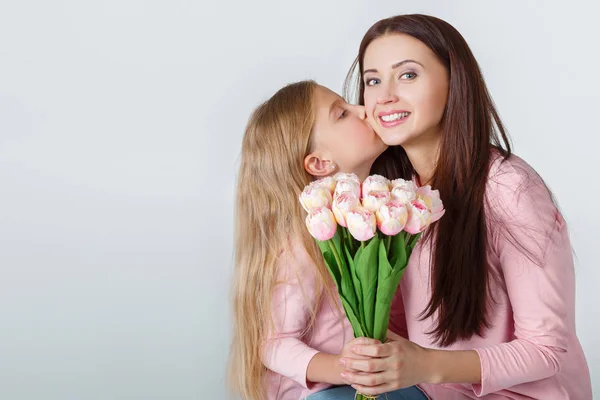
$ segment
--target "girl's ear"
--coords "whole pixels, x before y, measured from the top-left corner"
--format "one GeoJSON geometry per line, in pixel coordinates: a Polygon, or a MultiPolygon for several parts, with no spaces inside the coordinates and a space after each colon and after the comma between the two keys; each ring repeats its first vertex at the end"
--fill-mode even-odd
{"type": "Polygon", "coordinates": [[[304,167],[307,172],[312,176],[318,177],[322,177],[330,175],[335,172],[337,167],[332,161],[328,160],[323,160],[315,153],[311,153],[305,157],[304,162],[304,167]]]}

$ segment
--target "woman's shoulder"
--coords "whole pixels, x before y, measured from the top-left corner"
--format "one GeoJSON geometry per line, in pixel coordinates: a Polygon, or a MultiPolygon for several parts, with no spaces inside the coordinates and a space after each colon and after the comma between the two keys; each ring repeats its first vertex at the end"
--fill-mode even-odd
{"type": "Polygon", "coordinates": [[[486,191],[488,200],[498,203],[508,203],[514,205],[523,202],[532,202],[553,203],[552,195],[541,176],[535,170],[535,169],[524,160],[516,155],[512,154],[506,157],[495,150],[491,158],[486,191]]]}
{"type": "Polygon", "coordinates": [[[541,180],[541,178],[531,165],[517,155],[513,154],[506,156],[497,151],[492,152],[488,177],[488,184],[500,184],[509,185],[517,183],[520,184],[531,181],[536,182],[541,180]]]}
{"type": "Polygon", "coordinates": [[[541,259],[546,245],[556,232],[563,231],[564,221],[560,212],[557,207],[552,194],[541,177],[527,162],[515,155],[511,155],[506,158],[497,153],[491,162],[486,190],[486,202],[492,230],[506,233],[497,237],[502,240],[517,241],[527,248],[528,253],[534,254],[541,259]]]}

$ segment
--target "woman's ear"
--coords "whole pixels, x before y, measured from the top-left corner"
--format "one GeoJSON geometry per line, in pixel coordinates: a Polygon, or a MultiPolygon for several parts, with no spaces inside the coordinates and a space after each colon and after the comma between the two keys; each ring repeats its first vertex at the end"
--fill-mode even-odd
{"type": "Polygon", "coordinates": [[[304,162],[304,167],[307,172],[312,176],[318,177],[322,177],[330,175],[335,172],[337,167],[332,161],[328,160],[323,160],[315,153],[311,153],[305,157],[304,162]]]}

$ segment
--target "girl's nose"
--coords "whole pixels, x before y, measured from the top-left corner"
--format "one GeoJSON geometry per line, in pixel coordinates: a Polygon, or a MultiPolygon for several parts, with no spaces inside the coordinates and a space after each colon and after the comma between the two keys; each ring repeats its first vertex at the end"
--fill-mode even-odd
{"type": "Polygon", "coordinates": [[[350,109],[350,111],[361,119],[364,120],[366,119],[366,110],[364,106],[358,105],[349,105],[350,109]]]}

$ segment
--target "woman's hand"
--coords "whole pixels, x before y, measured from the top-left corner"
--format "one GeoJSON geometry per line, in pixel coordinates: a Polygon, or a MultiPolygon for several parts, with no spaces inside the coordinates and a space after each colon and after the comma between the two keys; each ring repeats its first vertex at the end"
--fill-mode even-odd
{"type": "Polygon", "coordinates": [[[342,377],[345,381],[362,394],[377,395],[401,388],[409,387],[421,383],[431,381],[429,355],[434,350],[428,350],[393,333],[388,330],[388,342],[383,344],[375,340],[363,338],[359,343],[354,343],[350,348],[354,354],[350,356],[345,355],[339,360],[345,367],[342,377]]]}

